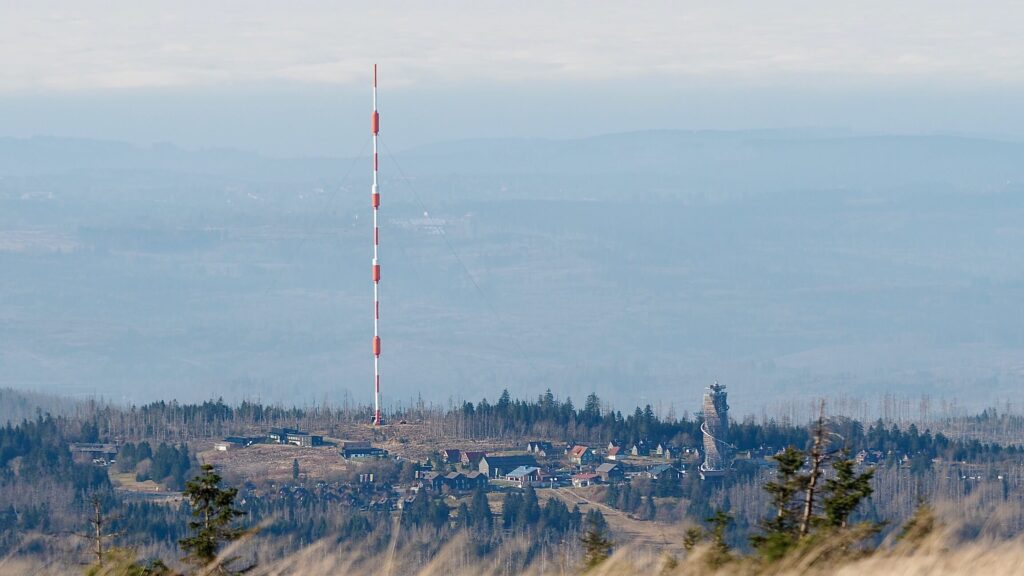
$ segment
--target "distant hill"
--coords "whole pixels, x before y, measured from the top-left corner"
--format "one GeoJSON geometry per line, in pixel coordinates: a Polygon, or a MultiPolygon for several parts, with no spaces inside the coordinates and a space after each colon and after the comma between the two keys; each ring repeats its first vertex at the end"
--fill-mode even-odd
{"type": "Polygon", "coordinates": [[[115,141],[46,137],[34,137],[25,139],[0,138],[0,175],[17,176],[63,173],[79,171],[94,172],[161,172],[242,178],[248,180],[280,179],[285,180],[300,179],[309,174],[328,175],[340,170],[335,159],[272,159],[253,153],[229,149],[185,150],[169,144],[141,146],[115,141]]]}
{"type": "MultiPolygon", "coordinates": [[[[418,177],[493,175],[580,177],[588,179],[628,176],[628,181],[613,180],[621,194],[621,184],[629,181],[648,187],[669,177],[677,189],[694,188],[723,191],[757,191],[857,187],[895,188],[931,183],[958,186],[986,183],[994,186],[1024,179],[1024,143],[952,136],[853,136],[801,131],[690,131],[670,130],[621,133],[570,140],[506,138],[466,140],[425,145],[395,154],[405,173],[418,177]]],[[[26,139],[0,138],[0,175],[21,175],[75,171],[154,171],[260,180],[301,180],[339,177],[351,165],[352,159],[336,158],[275,159],[237,150],[217,149],[190,151],[166,144],[143,146],[96,140],[37,137],[26,139]]],[[[395,177],[395,172],[384,157],[384,172],[395,177]]]]}
{"type": "Polygon", "coordinates": [[[488,139],[442,143],[415,148],[403,154],[409,173],[489,174],[636,175],[644,179],[672,176],[676,184],[701,185],[717,189],[745,190],[754,187],[763,192],[772,190],[874,186],[887,188],[926,183],[964,184],[981,182],[1000,183],[1024,178],[1024,143],[946,136],[851,136],[805,135],[783,131],[644,131],[570,140],[524,139],[488,139]]]}

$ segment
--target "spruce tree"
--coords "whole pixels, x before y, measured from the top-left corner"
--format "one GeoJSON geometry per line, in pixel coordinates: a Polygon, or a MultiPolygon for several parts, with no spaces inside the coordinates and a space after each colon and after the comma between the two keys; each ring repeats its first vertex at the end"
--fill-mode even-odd
{"type": "Polygon", "coordinates": [[[485,489],[481,487],[474,491],[470,504],[469,513],[471,520],[471,524],[479,531],[485,531],[488,533],[493,529],[493,516],[487,498],[485,489]]]}
{"type": "Polygon", "coordinates": [[[772,507],[775,511],[775,515],[763,523],[764,533],[752,536],[750,540],[753,546],[768,560],[777,560],[796,544],[798,537],[798,515],[795,502],[796,496],[805,490],[809,476],[800,473],[806,454],[801,450],[791,446],[771,458],[778,464],[777,481],[769,482],[763,488],[770,494],[772,507]]]}
{"type": "Polygon", "coordinates": [[[587,530],[581,541],[584,547],[584,572],[589,571],[601,564],[610,556],[614,543],[607,537],[607,525],[602,515],[587,513],[587,530]]]}
{"type": "Polygon", "coordinates": [[[712,545],[711,552],[708,557],[708,562],[711,567],[716,568],[725,564],[732,559],[730,548],[726,541],[725,533],[728,526],[733,520],[732,516],[719,508],[713,516],[706,520],[713,526],[710,533],[712,545]]]}
{"type": "Polygon", "coordinates": [[[650,496],[645,497],[644,502],[642,518],[645,520],[654,520],[656,516],[656,506],[653,495],[648,495],[650,496]]]}
{"type": "Polygon", "coordinates": [[[189,522],[189,528],[196,533],[191,537],[180,540],[179,544],[186,553],[185,561],[198,567],[208,568],[204,573],[221,574],[239,574],[227,567],[238,558],[230,558],[217,562],[217,555],[223,545],[241,538],[247,531],[234,526],[234,520],[246,513],[234,507],[234,501],[237,494],[237,488],[221,488],[221,478],[214,470],[213,465],[205,464],[201,466],[201,474],[187,483],[184,493],[190,504],[194,520],[189,522]],[[216,561],[216,565],[209,569],[216,561]]]}
{"type": "Polygon", "coordinates": [[[523,497],[520,522],[528,526],[535,525],[541,517],[541,510],[536,492],[532,485],[527,485],[523,497]]]}
{"type": "Polygon", "coordinates": [[[832,466],[836,477],[826,480],[825,487],[826,495],[823,500],[824,517],[823,522],[827,526],[835,528],[846,528],[851,514],[864,499],[870,497],[873,492],[871,483],[874,473],[873,467],[858,475],[855,471],[855,461],[849,458],[849,452],[844,452],[844,458],[833,461],[832,466]]]}

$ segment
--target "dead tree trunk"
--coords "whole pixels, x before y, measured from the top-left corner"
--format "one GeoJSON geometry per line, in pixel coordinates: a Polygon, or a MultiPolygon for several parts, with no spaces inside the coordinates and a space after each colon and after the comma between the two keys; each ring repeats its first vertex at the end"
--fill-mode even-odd
{"type": "Polygon", "coordinates": [[[811,470],[805,494],[804,508],[799,528],[800,537],[806,536],[809,531],[814,509],[814,502],[817,486],[817,482],[822,473],[821,466],[825,457],[824,448],[825,443],[824,414],[824,400],[819,403],[819,414],[815,429],[813,446],[810,455],[811,470]]]}

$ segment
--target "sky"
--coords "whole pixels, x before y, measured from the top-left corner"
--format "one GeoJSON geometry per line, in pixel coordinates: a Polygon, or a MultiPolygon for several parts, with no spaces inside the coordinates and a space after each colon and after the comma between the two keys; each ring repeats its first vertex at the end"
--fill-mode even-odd
{"type": "Polygon", "coordinates": [[[381,72],[381,108],[397,149],[438,140],[493,136],[574,137],[618,131],[659,128],[716,129],[826,127],[865,132],[964,133],[1024,138],[1024,118],[1015,105],[1024,94],[1024,35],[1019,34],[1024,4],[1015,2],[830,2],[791,0],[771,2],[347,2],[20,2],[3,0],[0,24],[0,136],[58,135],[127,140],[140,143],[168,142],[189,148],[238,147],[280,156],[353,154],[363,142],[347,135],[365,129],[371,65],[378,62],[381,72]]]}

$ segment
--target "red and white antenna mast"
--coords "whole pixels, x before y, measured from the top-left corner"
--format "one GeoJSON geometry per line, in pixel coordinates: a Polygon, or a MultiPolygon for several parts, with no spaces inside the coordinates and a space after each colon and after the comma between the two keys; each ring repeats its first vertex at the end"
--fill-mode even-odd
{"type": "Polygon", "coordinates": [[[378,213],[380,202],[380,197],[378,185],[378,147],[379,115],[377,109],[377,67],[374,63],[373,84],[373,109],[371,122],[373,145],[373,168],[371,194],[373,211],[373,248],[372,271],[374,302],[373,341],[374,368],[375,406],[373,424],[378,426],[383,424],[380,399],[380,383],[379,360],[381,349],[381,340],[379,334],[379,296],[380,266],[378,257],[379,237],[378,213]]]}

